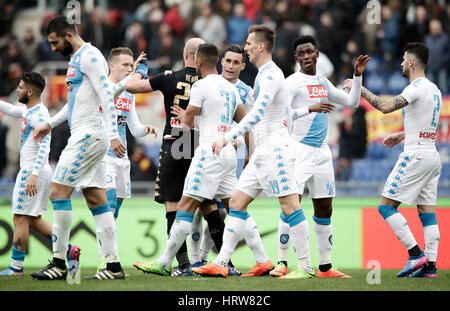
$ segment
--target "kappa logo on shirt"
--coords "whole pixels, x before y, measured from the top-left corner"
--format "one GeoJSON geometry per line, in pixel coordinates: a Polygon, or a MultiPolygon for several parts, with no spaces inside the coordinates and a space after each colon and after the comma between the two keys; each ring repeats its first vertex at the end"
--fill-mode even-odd
{"type": "Polygon", "coordinates": [[[115,108],[119,110],[129,112],[131,107],[132,101],[129,99],[119,97],[115,99],[115,108]]]}
{"type": "Polygon", "coordinates": [[[325,85],[308,85],[307,88],[311,99],[316,98],[328,98],[328,93],[327,89],[325,85]]]}
{"type": "Polygon", "coordinates": [[[76,70],[74,66],[70,65],[69,64],[68,69],[66,74],[66,78],[74,77],[76,72],[76,70]]]}

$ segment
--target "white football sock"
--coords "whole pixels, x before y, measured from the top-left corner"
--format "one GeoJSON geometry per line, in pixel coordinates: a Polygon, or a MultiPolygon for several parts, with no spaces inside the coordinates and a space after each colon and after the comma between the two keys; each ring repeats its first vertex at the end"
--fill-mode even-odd
{"type": "Polygon", "coordinates": [[[194,217],[191,228],[190,237],[190,246],[191,264],[201,261],[201,252],[202,230],[202,223],[203,217],[199,209],[197,209],[194,215],[194,217]]]}
{"type": "MultiPolygon", "coordinates": [[[[210,233],[208,224],[206,223],[204,227],[204,230],[201,245],[201,260],[204,261],[208,261],[208,258],[210,250],[212,249],[216,252],[218,251],[215,246],[212,238],[210,233]]],[[[219,214],[224,221],[226,219],[227,213],[226,208],[218,208],[219,214]]]]}
{"type": "Polygon", "coordinates": [[[440,233],[437,221],[436,214],[434,213],[423,213],[418,215],[422,223],[424,232],[424,238],[425,242],[424,253],[427,257],[430,262],[436,262],[437,258],[439,241],[440,241],[440,233]]]}
{"type": "Polygon", "coordinates": [[[72,223],[72,207],[70,199],[58,199],[58,200],[52,200],[53,210],[52,239],[53,243],[52,245],[54,257],[59,259],[66,260],[67,253],[71,227],[72,223]]]}
{"type": "Polygon", "coordinates": [[[104,204],[90,209],[95,221],[96,225],[96,232],[97,238],[99,245],[99,254],[106,257],[107,263],[111,263],[120,262],[119,254],[118,249],[116,237],[116,223],[111,209],[108,204],[104,204]]]}
{"type": "Polygon", "coordinates": [[[302,209],[298,209],[289,215],[287,218],[290,228],[291,237],[293,246],[298,260],[298,268],[307,271],[311,271],[311,266],[309,246],[309,231],[308,224],[305,217],[302,209]]]}
{"type": "Polygon", "coordinates": [[[187,237],[191,231],[192,223],[195,214],[189,212],[183,211],[177,211],[175,220],[171,228],[169,237],[166,243],[166,246],[162,256],[157,260],[163,267],[168,268],[172,266],[173,259],[181,246],[185,241],[187,237]]]}
{"type": "Polygon", "coordinates": [[[405,218],[398,211],[396,207],[392,206],[384,205],[379,205],[378,209],[380,213],[388,224],[392,229],[397,237],[404,246],[409,250],[416,245],[417,243],[409,227],[405,218]]]}
{"type": "Polygon", "coordinates": [[[282,211],[281,213],[278,224],[278,262],[284,261],[287,262],[288,260],[289,249],[290,243],[290,228],[285,216],[284,215],[282,211]]]}
{"type": "Polygon", "coordinates": [[[318,245],[319,259],[319,265],[331,264],[332,237],[332,227],[330,218],[318,218],[313,215],[314,232],[315,230],[318,245]]]}
{"type": "Polygon", "coordinates": [[[243,235],[245,231],[246,225],[246,220],[250,215],[245,211],[237,211],[230,208],[230,213],[227,221],[226,221],[223,238],[223,243],[220,251],[218,256],[214,261],[215,264],[221,266],[227,266],[238,242],[243,235]]]}
{"type": "Polygon", "coordinates": [[[213,246],[214,246],[214,242],[209,231],[209,227],[207,223],[206,223],[204,227],[203,234],[200,247],[201,251],[201,260],[203,261],[207,261],[208,259],[209,253],[213,246]]]}
{"type": "Polygon", "coordinates": [[[246,243],[251,249],[255,257],[256,263],[266,263],[269,259],[267,255],[263,246],[261,238],[256,224],[252,217],[247,217],[246,222],[245,231],[243,237],[246,243]]]}

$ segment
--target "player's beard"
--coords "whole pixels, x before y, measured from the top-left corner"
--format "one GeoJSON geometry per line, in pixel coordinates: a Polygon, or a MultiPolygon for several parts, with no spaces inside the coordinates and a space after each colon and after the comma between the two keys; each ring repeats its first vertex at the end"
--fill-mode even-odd
{"type": "Polygon", "coordinates": [[[410,73],[410,71],[408,67],[403,69],[402,70],[402,76],[408,79],[409,79],[410,73]]]}
{"type": "Polygon", "coordinates": [[[18,101],[23,104],[28,104],[30,98],[29,98],[28,94],[25,93],[24,95],[20,96],[19,95],[18,101]]]}
{"type": "Polygon", "coordinates": [[[65,56],[70,56],[73,52],[73,48],[71,44],[66,40],[64,40],[63,46],[62,50],[60,50],[61,55],[65,56]]]}

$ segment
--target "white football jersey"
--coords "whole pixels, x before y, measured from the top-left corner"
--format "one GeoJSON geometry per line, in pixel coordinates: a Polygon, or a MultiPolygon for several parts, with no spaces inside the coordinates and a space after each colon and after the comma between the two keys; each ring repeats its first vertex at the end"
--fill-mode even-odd
{"type": "Polygon", "coordinates": [[[348,107],[356,108],[359,104],[361,91],[362,77],[353,77],[354,82],[351,90],[349,94],[336,88],[329,80],[322,76],[318,75],[308,75],[300,72],[296,72],[288,77],[285,81],[288,97],[288,101],[293,112],[293,119],[291,136],[297,141],[301,142],[310,146],[319,148],[323,145],[328,143],[328,113],[323,113],[309,112],[306,108],[320,101],[327,101],[348,107]],[[301,116],[297,116],[297,111],[306,111],[301,116]]]}
{"type": "Polygon", "coordinates": [[[230,131],[233,121],[234,115],[237,105],[242,104],[239,94],[235,86],[221,76],[216,74],[211,74],[194,83],[191,89],[189,104],[196,107],[201,107],[201,114],[195,118],[195,123],[200,132],[199,143],[212,143],[219,137],[230,131]]]}
{"type": "MultiPolygon", "coordinates": [[[[117,115],[117,122],[119,134],[122,142],[125,147],[127,147],[126,130],[127,124],[131,133],[134,137],[142,137],[146,135],[145,131],[145,127],[140,121],[137,114],[135,106],[135,95],[130,93],[125,90],[122,83],[125,79],[116,84],[109,80],[107,81],[113,85],[114,95],[115,114],[117,115]]],[[[117,156],[111,147],[109,147],[108,152],[108,156],[116,158],[117,156]]],[[[128,158],[127,152],[123,158],[128,158]]]]}
{"type": "Polygon", "coordinates": [[[29,109],[24,109],[22,116],[21,138],[20,159],[20,166],[23,167],[27,166],[33,167],[33,174],[38,175],[43,166],[48,163],[48,158],[50,150],[50,145],[51,133],[44,137],[41,142],[35,142],[33,139],[33,131],[43,123],[48,121],[50,117],[47,107],[41,103],[29,109]]]}
{"type": "Polygon", "coordinates": [[[439,120],[442,103],[442,96],[440,91],[437,86],[426,78],[418,78],[410,83],[401,94],[410,104],[402,108],[404,128],[405,137],[404,148],[405,150],[424,150],[422,149],[436,150],[435,145],[436,133],[439,120]]]}
{"type": "Polygon", "coordinates": [[[111,139],[119,137],[117,126],[117,116],[115,112],[112,84],[108,80],[108,68],[106,60],[100,51],[89,43],[84,43],[80,49],[71,56],[66,76],[66,81],[68,88],[68,115],[67,120],[72,134],[78,131],[83,131],[87,128],[100,130],[106,128],[111,139]],[[106,119],[103,119],[100,110],[101,106],[106,119]]]}
{"type": "Polygon", "coordinates": [[[255,143],[256,147],[270,141],[279,141],[280,137],[288,137],[289,133],[286,124],[286,119],[288,111],[286,99],[287,95],[284,84],[284,75],[280,68],[272,61],[260,67],[256,77],[253,92],[254,103],[252,108],[247,114],[225,137],[229,141],[237,138],[251,129],[255,139],[255,143]]]}

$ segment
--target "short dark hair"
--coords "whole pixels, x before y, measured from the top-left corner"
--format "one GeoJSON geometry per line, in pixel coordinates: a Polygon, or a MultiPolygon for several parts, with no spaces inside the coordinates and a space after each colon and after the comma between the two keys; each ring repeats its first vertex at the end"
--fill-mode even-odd
{"type": "Polygon", "coordinates": [[[38,96],[40,96],[45,88],[46,84],[45,80],[42,75],[36,72],[23,72],[21,76],[21,80],[26,84],[31,86],[34,89],[38,96]]]}
{"type": "Polygon", "coordinates": [[[75,25],[68,22],[66,17],[64,16],[54,16],[49,22],[47,26],[46,31],[47,36],[54,32],[56,35],[60,37],[64,37],[67,32],[72,32],[73,34],[77,34],[77,33],[75,25]]]}
{"type": "Polygon", "coordinates": [[[197,54],[197,58],[202,58],[206,66],[216,66],[216,65],[218,61],[218,48],[213,44],[205,43],[199,45],[196,52],[197,54]]]}
{"type": "Polygon", "coordinates": [[[310,43],[315,47],[317,48],[317,45],[315,40],[312,36],[308,35],[303,35],[295,39],[293,43],[293,47],[294,51],[296,50],[298,46],[303,44],[310,43]]]}
{"type": "Polygon", "coordinates": [[[422,63],[423,67],[426,67],[428,60],[429,54],[429,50],[427,46],[422,42],[411,42],[406,44],[404,48],[404,52],[407,52],[408,54],[412,54],[422,63]]]}
{"type": "Polygon", "coordinates": [[[248,34],[253,33],[255,33],[255,39],[256,39],[258,43],[263,42],[266,46],[266,50],[270,52],[271,52],[273,47],[274,47],[276,36],[276,32],[271,28],[265,25],[253,25],[248,28],[248,34]]]}
{"type": "Polygon", "coordinates": [[[110,63],[114,57],[116,57],[120,55],[128,55],[132,57],[134,57],[134,52],[133,54],[132,50],[127,47],[117,47],[112,49],[111,50],[108,59],[108,63],[110,63]]]}
{"type": "Polygon", "coordinates": [[[224,56],[227,52],[232,52],[237,53],[242,55],[242,59],[244,62],[245,53],[244,48],[239,44],[229,44],[226,48],[224,52],[224,56]]]}

